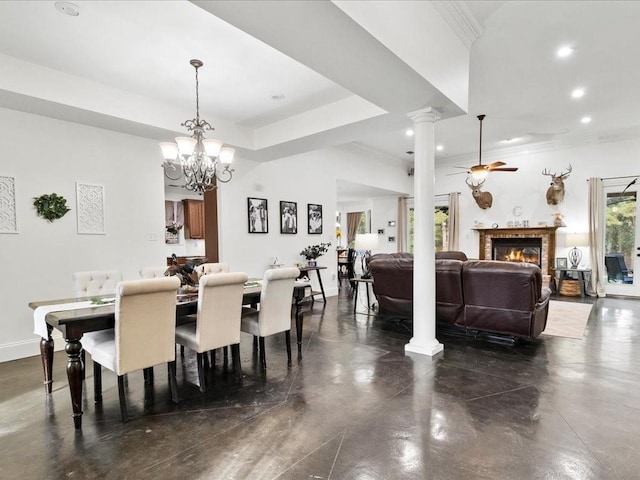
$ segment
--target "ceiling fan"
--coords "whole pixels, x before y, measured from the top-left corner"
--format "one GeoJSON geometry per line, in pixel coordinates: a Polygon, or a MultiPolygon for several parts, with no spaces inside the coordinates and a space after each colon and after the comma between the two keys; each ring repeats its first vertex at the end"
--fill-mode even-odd
{"type": "Polygon", "coordinates": [[[482,164],[482,122],[486,115],[484,114],[476,116],[480,122],[479,156],[479,163],[470,167],[454,167],[457,168],[463,168],[467,170],[467,173],[477,178],[485,178],[489,172],[496,171],[514,172],[519,169],[515,167],[503,167],[507,163],[499,161],[488,164],[482,164]]]}

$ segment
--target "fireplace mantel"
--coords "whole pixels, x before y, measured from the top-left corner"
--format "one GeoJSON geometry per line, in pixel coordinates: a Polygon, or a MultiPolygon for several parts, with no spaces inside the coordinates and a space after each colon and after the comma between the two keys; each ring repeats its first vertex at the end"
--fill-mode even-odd
{"type": "Polygon", "coordinates": [[[472,228],[479,232],[479,259],[491,259],[492,255],[491,251],[493,238],[541,238],[542,242],[542,259],[541,263],[543,276],[553,274],[554,270],[555,248],[555,236],[558,226],[538,226],[536,227],[478,228],[472,228]]]}

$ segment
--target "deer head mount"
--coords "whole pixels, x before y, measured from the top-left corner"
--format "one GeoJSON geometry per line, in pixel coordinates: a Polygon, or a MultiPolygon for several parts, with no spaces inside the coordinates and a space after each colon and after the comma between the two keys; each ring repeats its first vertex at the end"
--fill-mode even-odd
{"type": "Polygon", "coordinates": [[[481,188],[485,181],[485,179],[481,180],[476,183],[473,182],[472,177],[470,177],[465,180],[467,184],[472,191],[472,195],[478,206],[482,209],[487,209],[491,207],[493,198],[491,193],[487,192],[482,192],[481,188]]]}
{"type": "Polygon", "coordinates": [[[546,195],[547,203],[550,205],[557,205],[563,201],[565,191],[564,184],[564,180],[568,177],[572,170],[572,166],[569,165],[566,172],[560,173],[561,174],[548,172],[547,169],[543,170],[542,174],[546,176],[551,176],[552,180],[550,186],[547,190],[546,195]]]}

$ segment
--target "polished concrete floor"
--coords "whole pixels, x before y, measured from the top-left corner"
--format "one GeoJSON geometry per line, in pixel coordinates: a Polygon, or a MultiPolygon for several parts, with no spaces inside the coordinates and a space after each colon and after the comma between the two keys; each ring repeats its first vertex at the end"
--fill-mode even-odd
{"type": "Polygon", "coordinates": [[[263,375],[257,368],[250,337],[244,335],[241,347],[244,376],[241,386],[219,361],[210,378],[210,391],[199,393],[193,354],[178,360],[179,405],[170,404],[164,368],[156,367],[155,384],[145,390],[141,373],[128,375],[130,423],[120,423],[116,380],[110,372],[103,372],[104,400],[101,408],[93,404],[91,368],[87,369],[82,431],[73,430],[63,352],[56,352],[53,394],[45,395],[39,357],[0,364],[0,478],[39,479],[123,478],[150,479],[543,479],[640,479],[640,300],[606,298],[596,301],[583,340],[544,336],[526,345],[512,346],[438,333],[445,350],[433,358],[403,353],[410,336],[405,325],[378,319],[359,304],[356,315],[345,287],[339,296],[306,307],[303,358],[287,368],[283,338],[267,339],[267,371],[263,375]]]}

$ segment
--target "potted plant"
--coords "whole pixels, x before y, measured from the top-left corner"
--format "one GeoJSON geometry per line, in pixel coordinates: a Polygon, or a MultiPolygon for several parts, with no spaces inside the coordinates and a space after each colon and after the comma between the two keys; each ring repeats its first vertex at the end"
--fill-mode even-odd
{"type": "Polygon", "coordinates": [[[310,267],[314,267],[317,266],[316,259],[326,253],[331,243],[322,243],[318,245],[311,245],[304,248],[300,253],[307,261],[307,265],[310,267]]]}

